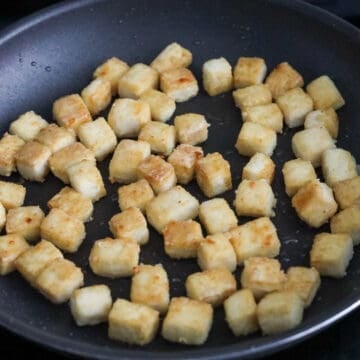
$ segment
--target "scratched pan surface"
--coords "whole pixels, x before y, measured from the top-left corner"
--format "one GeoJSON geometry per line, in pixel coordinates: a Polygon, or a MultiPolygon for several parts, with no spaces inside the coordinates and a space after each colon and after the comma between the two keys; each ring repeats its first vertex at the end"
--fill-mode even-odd
{"type": "MultiPolygon", "coordinates": [[[[224,56],[233,64],[239,56],[259,56],[265,58],[269,69],[285,59],[303,74],[306,83],[319,75],[328,74],[334,79],[347,101],[347,105],[339,111],[341,121],[338,145],[347,148],[359,159],[360,155],[359,141],[360,135],[358,90],[360,86],[360,36],[358,31],[336,18],[309,6],[293,1],[244,0],[240,1],[128,1],[90,1],[68,2],[31,16],[4,32],[0,38],[0,131],[4,132],[12,120],[25,111],[32,109],[51,121],[51,102],[63,95],[80,91],[90,80],[93,69],[106,58],[116,55],[131,64],[142,61],[148,64],[164,46],[176,40],[193,52],[194,61],[191,67],[199,80],[202,62],[210,58],[224,56]]],[[[239,358],[249,358],[271,353],[301,340],[320,330],[348,313],[360,304],[360,288],[358,281],[360,270],[360,255],[357,249],[347,275],[343,280],[324,279],[320,290],[312,306],[306,310],[303,323],[296,329],[278,336],[262,337],[258,334],[243,338],[235,338],[227,328],[222,309],[216,310],[213,328],[205,345],[199,348],[189,347],[168,343],[159,336],[153,343],[143,348],[131,347],[108,340],[106,325],[78,329],[74,324],[67,305],[55,306],[48,302],[15,273],[0,279],[0,325],[31,340],[67,353],[104,359],[125,358],[239,358]]],[[[234,189],[239,184],[242,167],[246,160],[234,151],[234,144],[241,125],[240,113],[233,104],[230,94],[209,98],[202,90],[195,99],[177,106],[176,114],[192,111],[205,114],[211,125],[209,139],[204,146],[205,152],[220,151],[231,163],[234,189]]],[[[285,269],[291,265],[309,265],[308,254],[314,232],[298,220],[285,194],[280,172],[281,164],[292,157],[290,146],[291,132],[287,130],[279,137],[274,156],[278,169],[273,187],[278,199],[275,221],[282,244],[280,259],[285,269]]],[[[110,217],[118,211],[116,195],[117,185],[111,185],[106,181],[109,196],[95,204],[94,222],[87,224],[87,238],[77,253],[67,257],[83,268],[86,284],[106,283],[111,286],[113,298],[129,296],[130,279],[105,280],[91,274],[87,259],[94,240],[110,235],[107,224],[110,217]]],[[[160,237],[152,231],[150,242],[141,250],[141,261],[150,264],[163,263],[171,278],[171,296],[184,295],[184,280],[187,275],[198,270],[195,260],[173,261],[165,256],[160,237]]],[[[46,201],[60,189],[62,184],[50,175],[44,184],[29,183],[26,204],[39,204],[46,210],[46,201]]],[[[187,188],[200,199],[204,199],[196,185],[192,184],[187,188]]],[[[108,160],[99,165],[106,180],[108,160]]],[[[233,202],[234,192],[230,191],[223,196],[233,202]]],[[[22,181],[17,175],[11,180],[22,181]]]]}

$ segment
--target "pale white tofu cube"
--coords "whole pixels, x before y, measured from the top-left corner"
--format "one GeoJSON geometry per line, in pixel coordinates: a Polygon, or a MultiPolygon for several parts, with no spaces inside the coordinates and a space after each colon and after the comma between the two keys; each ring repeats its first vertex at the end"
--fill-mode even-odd
{"type": "Polygon", "coordinates": [[[243,112],[249,107],[270,104],[272,100],[272,96],[270,90],[268,86],[264,84],[259,84],[257,85],[253,85],[235,90],[232,94],[236,107],[240,108],[243,112]]]}
{"type": "Polygon", "coordinates": [[[208,136],[208,128],[210,125],[206,120],[205,116],[200,114],[192,113],[187,113],[175,117],[174,124],[176,129],[176,133],[177,139],[179,143],[184,144],[194,145],[199,144],[207,140],[208,136]]]}
{"type": "Polygon", "coordinates": [[[266,64],[263,58],[255,57],[239,57],[233,71],[234,81],[234,88],[242,88],[247,87],[253,85],[261,84],[264,79],[266,74],[267,68],[266,64]]]}
{"type": "Polygon", "coordinates": [[[10,176],[12,172],[16,171],[16,162],[15,157],[17,153],[25,143],[21,138],[16,135],[11,135],[6,132],[0,140],[0,176],[10,176]]]}
{"type": "Polygon", "coordinates": [[[15,262],[18,257],[25,251],[29,248],[29,246],[25,239],[19,234],[12,234],[0,236],[0,275],[5,275],[10,273],[15,270],[15,262]]]}
{"type": "MultiPolygon", "coordinates": [[[[334,184],[333,189],[336,200],[342,210],[353,205],[360,205],[360,176],[353,177],[354,178],[338,182],[334,184]]],[[[1,190],[1,185],[0,188],[1,190]]]]}
{"type": "Polygon", "coordinates": [[[47,126],[48,126],[48,122],[41,117],[41,116],[37,114],[33,111],[28,111],[20,116],[19,118],[11,123],[9,128],[9,132],[14,135],[16,135],[25,141],[31,141],[35,139],[40,130],[47,126]]]}
{"type": "Polygon", "coordinates": [[[22,185],[11,182],[0,181],[0,201],[5,208],[6,210],[22,206],[23,205],[26,194],[26,188],[22,185]]]}
{"type": "Polygon", "coordinates": [[[339,121],[338,116],[336,112],[333,108],[329,108],[321,110],[315,110],[311,112],[306,115],[304,125],[305,129],[313,127],[320,127],[325,128],[334,139],[337,138],[339,129],[339,121]]]}
{"type": "Polygon", "coordinates": [[[334,233],[346,233],[350,235],[353,241],[354,245],[360,244],[360,205],[354,205],[345,209],[344,209],[333,216],[330,222],[331,232],[334,233]]]}
{"type": "Polygon", "coordinates": [[[269,156],[262,153],[255,153],[250,159],[247,164],[243,168],[242,175],[242,179],[251,180],[258,180],[263,179],[271,184],[273,180],[275,172],[275,164],[269,156]]]}
{"type": "Polygon", "coordinates": [[[5,225],[6,221],[6,210],[2,203],[0,201],[0,232],[2,231],[5,225]]]}
{"type": "Polygon", "coordinates": [[[90,112],[93,117],[102,111],[107,108],[111,101],[112,96],[111,87],[111,83],[110,81],[100,77],[90,82],[90,84],[83,89],[81,93],[81,96],[90,112]]]}

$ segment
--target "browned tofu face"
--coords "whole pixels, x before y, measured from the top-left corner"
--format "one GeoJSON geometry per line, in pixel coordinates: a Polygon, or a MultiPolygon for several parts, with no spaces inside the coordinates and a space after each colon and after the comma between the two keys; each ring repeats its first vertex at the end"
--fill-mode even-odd
{"type": "Polygon", "coordinates": [[[24,201],[26,193],[26,188],[22,185],[10,182],[0,181],[0,201],[5,208],[5,209],[9,209],[18,207],[22,205],[24,201]]]}
{"type": "Polygon", "coordinates": [[[237,62],[234,68],[234,88],[241,88],[262,83],[265,77],[267,69],[264,59],[256,57],[240,57],[237,62]]]}
{"type": "Polygon", "coordinates": [[[6,132],[2,138],[1,137],[0,144],[0,175],[5,176],[10,176],[12,172],[16,171],[15,157],[17,153],[20,149],[25,143],[21,138],[16,135],[11,135],[6,132]]]}
{"type": "Polygon", "coordinates": [[[5,275],[15,270],[15,262],[18,257],[29,248],[29,246],[25,239],[21,235],[15,234],[7,235],[0,236],[0,275],[5,275]]]}

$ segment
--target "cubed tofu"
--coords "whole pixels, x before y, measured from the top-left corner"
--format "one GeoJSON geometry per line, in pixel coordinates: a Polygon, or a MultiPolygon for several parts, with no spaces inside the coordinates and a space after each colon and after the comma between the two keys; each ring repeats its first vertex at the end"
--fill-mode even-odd
{"type": "Polygon", "coordinates": [[[150,343],[155,337],[157,333],[160,321],[159,318],[159,312],[145,305],[133,303],[124,299],[117,299],[114,303],[109,314],[108,319],[109,326],[108,330],[108,334],[111,339],[126,343],[139,345],[141,346],[150,343]]]}
{"type": "Polygon", "coordinates": [[[133,207],[125,210],[115,215],[110,219],[109,224],[110,230],[115,238],[125,238],[132,239],[138,243],[138,244],[143,245],[148,242],[149,238],[149,231],[147,227],[147,223],[145,218],[141,211],[137,207],[133,207]]]}
{"type": "Polygon", "coordinates": [[[278,290],[281,290],[286,280],[286,276],[281,269],[281,263],[277,260],[264,257],[250,257],[244,261],[244,268],[241,274],[241,282],[242,288],[246,288],[251,290],[257,300],[261,298],[268,293],[278,290]]]}
{"type": "Polygon", "coordinates": [[[168,155],[173,151],[176,143],[176,131],[174,126],[170,125],[160,122],[155,121],[151,121],[142,127],[139,134],[138,139],[149,143],[151,148],[152,152],[157,154],[168,155]]]}
{"type": "Polygon", "coordinates": [[[69,178],[71,184],[74,189],[86,197],[90,199],[94,202],[98,201],[100,199],[106,195],[106,191],[102,177],[100,172],[98,168],[94,165],[92,161],[84,160],[75,164],[74,164],[67,168],[67,174],[69,178]]]}
{"type": "Polygon", "coordinates": [[[262,153],[266,155],[271,156],[272,155],[277,143],[277,139],[276,132],[270,128],[257,123],[251,122],[245,122],[242,126],[239,133],[235,146],[239,154],[246,156],[252,156],[257,153],[262,153]]]}
{"type": "Polygon", "coordinates": [[[189,345],[201,345],[206,341],[213,322],[213,310],[212,306],[205,302],[189,299],[185,297],[176,297],[171,299],[170,306],[162,326],[162,335],[167,341],[189,345]]]}
{"type": "Polygon", "coordinates": [[[261,84],[264,79],[266,74],[267,68],[266,64],[263,58],[255,57],[239,57],[233,71],[234,81],[234,88],[242,88],[247,87],[253,85],[261,84]]]}
{"type": "Polygon", "coordinates": [[[139,259],[140,248],[138,243],[132,239],[121,238],[121,239],[106,238],[95,241],[91,250],[89,258],[89,263],[92,270],[96,275],[112,278],[127,277],[132,276],[134,272],[134,268],[138,265],[139,259]]]}
{"type": "Polygon", "coordinates": [[[235,209],[238,216],[243,216],[262,217],[260,216],[270,217],[275,216],[274,208],[276,204],[276,200],[274,194],[270,185],[263,179],[258,180],[242,180],[238,187],[236,191],[235,190],[236,195],[234,203],[235,209]]]}
{"type": "Polygon", "coordinates": [[[270,103],[272,104],[260,105],[254,106],[246,108],[242,113],[242,117],[243,121],[257,123],[264,126],[268,127],[272,129],[278,133],[282,133],[283,125],[283,114],[279,107],[276,103],[270,103]]]}
{"type": "Polygon", "coordinates": [[[208,197],[213,197],[232,189],[232,179],[230,169],[230,165],[228,161],[224,159],[220,153],[216,152],[215,153],[211,153],[202,158],[197,161],[195,168],[196,181],[203,193],[208,197]]]}
{"type": "Polygon", "coordinates": [[[115,134],[105,119],[101,117],[92,122],[83,124],[78,128],[78,135],[81,142],[89,149],[94,153],[95,157],[98,161],[102,161],[106,157],[113,152],[117,144],[117,139],[115,134]]]}
{"type": "Polygon", "coordinates": [[[19,118],[11,123],[9,128],[9,132],[14,135],[16,135],[25,141],[31,141],[35,139],[40,130],[47,126],[48,126],[48,122],[41,117],[41,116],[37,114],[33,111],[28,111],[20,116],[19,118]]]}
{"type": "Polygon", "coordinates": [[[137,180],[137,169],[140,163],[151,155],[151,147],[147,142],[124,139],[125,140],[120,141],[116,148],[112,158],[110,162],[109,169],[109,179],[111,183],[118,182],[127,184],[133,182],[137,180]]]}
{"type": "Polygon", "coordinates": [[[272,183],[274,177],[275,171],[275,164],[271,158],[267,155],[260,153],[255,153],[250,159],[248,163],[243,167],[242,175],[242,179],[251,180],[258,180],[263,179],[270,184],[272,183]]]}
{"type": "Polygon", "coordinates": [[[118,94],[118,83],[120,78],[128,71],[129,67],[127,63],[117,57],[113,57],[108,59],[103,63],[97,67],[93,74],[93,78],[101,78],[110,81],[112,94],[114,96],[118,94]]]}
{"type": "Polygon", "coordinates": [[[233,91],[232,95],[235,102],[236,107],[240,108],[242,111],[246,111],[247,108],[254,106],[270,104],[272,100],[272,96],[270,90],[268,86],[264,84],[256,84],[258,85],[253,85],[233,91]]]}
{"type": "Polygon", "coordinates": [[[215,199],[208,200],[201,203],[199,209],[199,217],[202,224],[205,228],[208,234],[214,234],[218,233],[225,232],[237,226],[238,220],[234,212],[230,207],[226,200],[222,198],[213,198],[215,199]]]}
{"type": "Polygon", "coordinates": [[[292,149],[296,157],[301,159],[310,161],[314,167],[319,167],[321,164],[321,159],[322,153],[326,150],[335,148],[335,144],[333,140],[326,129],[322,128],[317,128],[310,128],[297,132],[292,138],[292,149]]]}
{"type": "Polygon", "coordinates": [[[346,270],[353,256],[353,240],[349,234],[337,234],[321,233],[316,235],[310,252],[310,262],[311,266],[317,269],[321,276],[327,276],[337,278],[343,278],[346,274],[346,270]]]}
{"type": "Polygon", "coordinates": [[[287,272],[287,279],[284,286],[284,290],[293,291],[297,293],[304,303],[305,307],[310,306],[320,286],[321,282],[320,276],[318,271],[314,267],[311,268],[295,266],[289,268],[287,272]]]}
{"type": "Polygon", "coordinates": [[[292,291],[277,291],[265,296],[259,303],[257,309],[257,315],[259,324],[263,334],[266,335],[272,335],[281,333],[293,329],[301,323],[303,315],[304,306],[303,302],[297,293],[292,291]]]}
{"type": "Polygon", "coordinates": [[[44,219],[41,224],[40,229],[41,236],[42,238],[51,242],[62,250],[71,253],[76,252],[86,236],[84,224],[80,220],[69,215],[60,209],[54,208],[49,213],[44,219]]]}
{"type": "Polygon", "coordinates": [[[176,107],[176,104],[174,100],[162,92],[154,89],[149,89],[140,96],[140,100],[146,103],[150,106],[151,112],[151,116],[154,121],[167,122],[171,117],[175,111],[176,107]]]}
{"type": "Polygon", "coordinates": [[[302,77],[288,62],[282,62],[276,66],[268,76],[265,82],[268,86],[271,92],[274,99],[276,99],[287,91],[297,87],[301,87],[305,84],[302,77]]]}
{"type": "Polygon", "coordinates": [[[137,63],[130,67],[128,71],[119,79],[118,86],[118,93],[120,97],[125,98],[129,98],[136,99],[140,97],[144,92],[152,88],[157,88],[159,80],[159,76],[158,72],[149,66],[141,63],[137,63]]]}
{"type": "Polygon", "coordinates": [[[16,171],[16,164],[15,157],[17,153],[25,143],[21,138],[16,135],[11,135],[6,132],[0,140],[0,176],[10,176],[12,172],[16,171]]]}
{"type": "Polygon", "coordinates": [[[192,53],[187,49],[183,47],[179,44],[174,42],[164,48],[151,63],[150,66],[156,70],[160,73],[169,70],[184,67],[188,67],[192,62],[192,53]]]}
{"type": "Polygon", "coordinates": [[[5,225],[6,221],[6,210],[2,203],[0,201],[0,234],[3,229],[5,225]]]}
{"type": "Polygon", "coordinates": [[[307,223],[309,226],[317,228],[326,223],[336,212],[338,207],[333,195],[332,190],[325,184],[316,179],[309,182],[298,190],[299,191],[292,197],[292,206],[296,211],[301,220],[307,223]]]}
{"type": "Polygon", "coordinates": [[[63,187],[61,191],[56,194],[49,200],[47,204],[50,209],[57,208],[61,209],[70,216],[77,218],[83,222],[87,222],[91,220],[94,208],[93,204],[91,200],[75,190],[69,187],[63,187]]]}
{"type": "Polygon", "coordinates": [[[336,139],[338,135],[339,127],[339,121],[338,116],[336,112],[333,108],[328,108],[321,110],[316,110],[312,111],[306,115],[304,125],[305,129],[313,127],[320,127],[325,128],[334,139],[336,139]]]}
{"type": "Polygon", "coordinates": [[[145,211],[145,207],[148,202],[154,197],[154,193],[148,181],[144,179],[141,179],[131,184],[122,186],[118,188],[118,201],[120,209],[123,211],[129,208],[134,207],[139,208],[143,212],[145,211]]]}
{"type": "MultiPolygon", "coordinates": [[[[360,205],[360,175],[351,179],[338,182],[334,184],[333,189],[336,200],[342,210],[353,205],[360,205]]],[[[1,185],[0,188],[1,190],[1,185]]]]}
{"type": "Polygon", "coordinates": [[[277,103],[284,115],[285,124],[290,128],[298,127],[304,125],[305,117],[309,113],[313,110],[313,102],[311,98],[302,88],[299,87],[289,90],[282,95],[277,98],[277,103]]]}
{"type": "Polygon", "coordinates": [[[0,275],[5,275],[15,270],[15,262],[18,257],[29,248],[29,246],[25,239],[19,234],[12,234],[0,236],[0,275]]]}
{"type": "Polygon", "coordinates": [[[25,206],[11,209],[7,212],[6,222],[6,234],[13,234],[17,233],[23,237],[29,242],[34,242],[39,239],[40,235],[40,227],[41,223],[44,218],[44,213],[39,206],[25,206]]]}
{"type": "Polygon", "coordinates": [[[253,295],[251,291],[247,289],[243,289],[237,291],[225,300],[224,303],[225,318],[230,328],[235,336],[244,336],[257,331],[259,327],[257,317],[257,306],[253,295]]]}
{"type": "Polygon", "coordinates": [[[351,237],[353,241],[354,245],[360,244],[360,205],[354,205],[345,209],[344,209],[333,216],[330,222],[331,232],[336,234],[340,233],[348,233],[351,237]]]}
{"type": "Polygon", "coordinates": [[[49,171],[48,161],[51,155],[51,150],[46,146],[34,141],[30,141],[25,144],[15,155],[16,162],[16,166],[19,172],[22,177],[28,180],[42,182],[46,179],[45,178],[49,171]]]}
{"type": "Polygon", "coordinates": [[[288,196],[292,196],[302,187],[312,180],[316,180],[317,176],[314,168],[311,162],[306,160],[298,159],[294,159],[288,161],[284,163],[282,170],[285,185],[285,189],[288,196]]]}
{"type": "Polygon", "coordinates": [[[211,96],[215,96],[228,91],[232,90],[233,86],[232,68],[230,64],[223,56],[219,58],[213,59],[206,61],[203,65],[202,69],[203,81],[203,85],[206,92],[211,96]]]}
{"type": "Polygon", "coordinates": [[[118,138],[137,137],[140,131],[143,126],[151,121],[151,113],[150,106],[145,102],[140,100],[128,99],[116,99],[113,104],[108,115],[108,122],[110,126],[115,133],[118,138]]]}
{"type": "Polygon", "coordinates": [[[176,186],[160,194],[146,204],[145,210],[148,222],[160,233],[170,221],[180,221],[197,218],[199,210],[199,201],[188,192],[182,186],[176,186]]]}
{"type": "Polygon", "coordinates": [[[245,260],[252,257],[264,257],[273,258],[279,255],[281,244],[277,234],[277,231],[274,225],[268,217],[262,217],[243,224],[231,230],[227,235],[234,249],[238,264],[242,265],[245,260]]]}
{"type": "Polygon", "coordinates": [[[109,312],[110,312],[112,305],[112,299],[109,287],[105,285],[94,285],[76,289],[72,294],[70,300],[70,306],[71,312],[75,321],[78,326],[95,325],[107,321],[109,312]]]}
{"type": "Polygon", "coordinates": [[[0,201],[5,208],[6,210],[22,206],[23,205],[26,194],[26,188],[22,185],[11,182],[0,181],[0,201]]]}
{"type": "Polygon", "coordinates": [[[323,75],[315,79],[307,85],[306,90],[312,98],[314,102],[315,109],[319,109],[322,110],[331,107],[335,110],[340,108],[345,105],[345,101],[333,81],[327,76],[323,75]]]}
{"type": "Polygon", "coordinates": [[[93,117],[98,114],[102,111],[107,108],[111,101],[112,96],[111,87],[111,83],[110,81],[100,77],[90,82],[90,84],[83,89],[81,93],[81,96],[90,112],[93,117]]]}
{"type": "Polygon", "coordinates": [[[70,181],[67,173],[67,169],[71,166],[84,160],[91,161],[94,166],[96,164],[96,160],[93,152],[85,147],[81,142],[75,142],[55,152],[49,159],[49,166],[52,173],[66,184],[70,181]]]}
{"type": "Polygon", "coordinates": [[[34,246],[30,247],[25,251],[17,258],[15,262],[15,266],[17,270],[30,284],[34,286],[36,279],[44,267],[56,260],[63,258],[61,251],[55,247],[52,243],[45,240],[42,240],[34,246]]]}
{"type": "Polygon", "coordinates": [[[206,120],[205,116],[200,114],[192,113],[187,113],[175,117],[174,124],[175,126],[177,139],[179,143],[183,144],[196,145],[201,143],[207,140],[208,136],[208,128],[210,125],[206,120]]]}
{"type": "Polygon", "coordinates": [[[84,284],[84,276],[80,268],[78,267],[72,262],[66,259],[60,258],[51,262],[42,269],[35,281],[34,285],[47,299],[56,304],[66,303],[70,298],[73,292],[84,284]]]}
{"type": "Polygon", "coordinates": [[[165,270],[161,264],[153,265],[147,265],[141,264],[135,268],[131,283],[130,298],[132,302],[146,305],[158,311],[162,314],[166,313],[169,303],[170,296],[169,293],[169,280],[165,270]]]}
{"type": "Polygon", "coordinates": [[[197,260],[199,267],[203,270],[210,270],[214,269],[225,268],[232,272],[235,271],[237,265],[236,256],[235,252],[228,238],[225,234],[219,233],[218,234],[208,235],[205,239],[201,241],[198,247],[197,256],[197,260]]]}
{"type": "Polygon", "coordinates": [[[72,94],[60,98],[54,102],[53,107],[53,116],[56,122],[61,126],[66,128],[73,129],[75,132],[79,126],[84,123],[92,121],[91,115],[85,103],[81,97],[77,94],[72,94]]]}
{"type": "Polygon", "coordinates": [[[203,239],[203,235],[201,227],[199,223],[193,220],[186,220],[182,221],[170,221],[164,229],[163,232],[164,242],[164,246],[166,254],[172,258],[178,259],[193,258],[197,257],[197,251],[200,243],[203,239]]]}
{"type": "Polygon", "coordinates": [[[160,74],[160,87],[163,92],[171,98],[177,102],[184,102],[194,97],[198,94],[199,90],[198,82],[193,74],[189,69],[185,68],[178,68],[165,71],[160,74]]]}

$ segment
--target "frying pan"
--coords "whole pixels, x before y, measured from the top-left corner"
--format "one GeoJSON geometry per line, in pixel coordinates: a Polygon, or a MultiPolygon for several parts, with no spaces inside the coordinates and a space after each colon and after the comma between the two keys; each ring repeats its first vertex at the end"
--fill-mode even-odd
{"type": "MultiPolygon", "coordinates": [[[[194,61],[191,67],[198,79],[201,79],[201,64],[208,59],[223,56],[233,64],[239,56],[259,56],[265,58],[269,69],[282,61],[289,61],[304,77],[305,83],[322,74],[329,74],[338,86],[348,104],[338,112],[341,120],[338,146],[348,149],[358,159],[360,155],[359,141],[360,135],[358,90],[360,86],[360,34],[355,28],[333,16],[306,4],[290,0],[196,1],[134,0],[114,1],[83,0],[62,3],[22,20],[0,35],[0,131],[7,131],[10,122],[20,114],[31,109],[50,120],[53,101],[63,95],[78,92],[89,83],[93,69],[107,58],[117,56],[132,64],[138,62],[148,63],[170,42],[177,41],[193,52],[194,61]]],[[[188,359],[251,358],[271,353],[300,341],[317,332],[349,313],[360,305],[360,288],[358,284],[360,269],[360,255],[357,249],[346,276],[343,280],[324,279],[312,306],[305,312],[304,321],[298,328],[277,336],[262,337],[258,334],[242,338],[235,338],[226,325],[222,309],[216,311],[213,327],[205,346],[197,348],[168,343],[159,336],[153,343],[143,348],[129,346],[111,341],[107,337],[106,325],[78,329],[74,324],[67,305],[55,306],[48,302],[15,273],[0,279],[0,325],[20,335],[39,343],[67,353],[102,359],[129,358],[188,359]]],[[[220,151],[231,164],[234,188],[238,185],[246,159],[238,155],[234,146],[242,121],[229,93],[211,98],[201,90],[198,97],[177,106],[176,114],[191,112],[204,113],[211,125],[209,139],[204,146],[204,152],[220,151]]],[[[293,265],[309,265],[308,254],[315,231],[302,224],[291,208],[280,173],[283,162],[293,157],[289,143],[294,131],[286,130],[279,138],[274,157],[278,170],[273,186],[278,202],[274,221],[282,243],[280,258],[284,270],[293,265]]],[[[130,279],[105,280],[92,274],[87,259],[94,240],[110,235],[107,222],[118,210],[116,194],[117,184],[112,185],[105,181],[109,196],[95,204],[94,222],[87,224],[87,239],[76,254],[66,256],[84,269],[86,284],[106,283],[111,287],[113,298],[129,296],[130,279]]],[[[173,261],[165,256],[160,237],[152,231],[150,243],[142,248],[140,261],[152,264],[162,262],[171,277],[171,296],[184,295],[184,279],[191,273],[199,270],[194,260],[173,261]]],[[[62,187],[61,182],[50,175],[45,184],[27,183],[28,192],[25,204],[39,204],[46,211],[46,201],[62,187]]],[[[205,200],[195,183],[187,188],[201,200],[205,200]]],[[[98,165],[107,180],[108,159],[98,165]]],[[[232,204],[234,191],[230,191],[223,196],[232,204]]],[[[21,182],[20,176],[14,175],[11,180],[21,182]]],[[[328,232],[328,225],[319,230],[328,232]]],[[[240,223],[250,219],[241,218],[240,223]]],[[[239,268],[236,274],[238,280],[240,272],[239,268]]]]}

